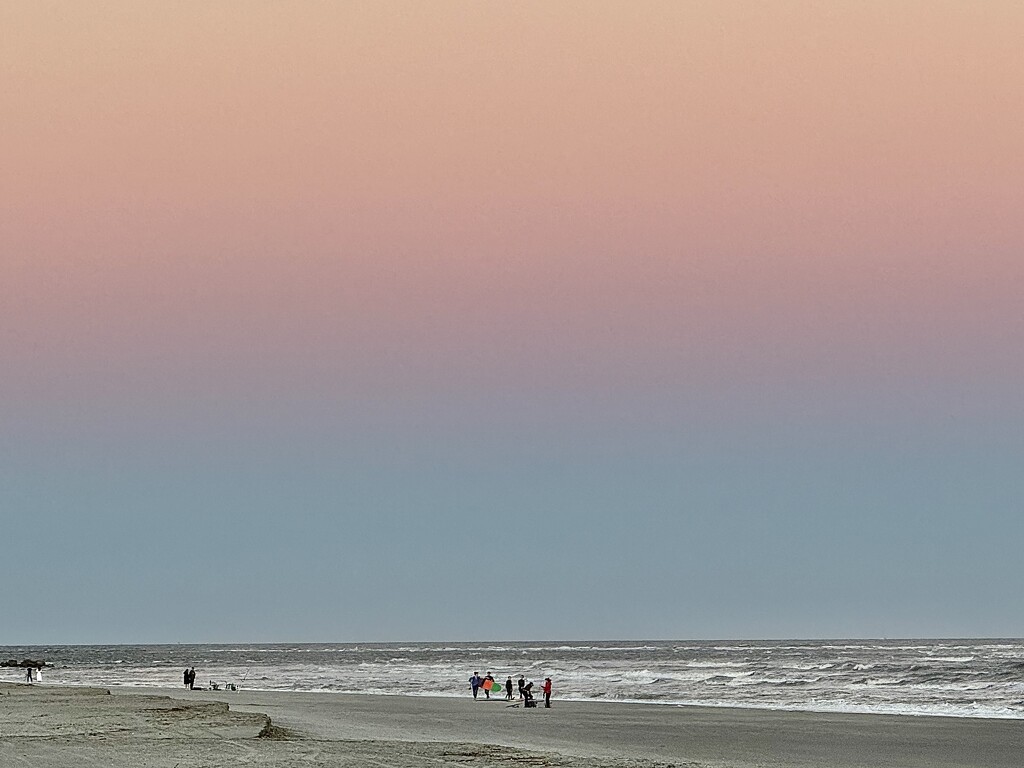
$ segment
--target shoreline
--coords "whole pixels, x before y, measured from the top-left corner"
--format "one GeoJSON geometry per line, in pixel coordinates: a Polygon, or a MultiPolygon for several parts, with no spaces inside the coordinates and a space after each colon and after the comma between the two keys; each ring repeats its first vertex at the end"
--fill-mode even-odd
{"type": "Polygon", "coordinates": [[[907,768],[1017,768],[1024,753],[1024,724],[1016,720],[838,713],[813,713],[713,707],[654,707],[637,704],[553,700],[552,709],[513,709],[498,699],[357,694],[241,691],[188,691],[182,688],[93,688],[53,685],[0,684],[0,763],[65,768],[85,764],[103,764],[117,767],[144,764],[159,768],[256,764],[285,768],[305,765],[412,768],[430,762],[465,768],[483,768],[505,760],[571,768],[647,768],[670,765],[703,768],[865,768],[882,764],[907,768]]]}
{"type": "Polygon", "coordinates": [[[537,681],[550,674],[555,682],[555,695],[585,701],[670,706],[703,706],[781,711],[1011,719],[1024,718],[1020,686],[1024,641],[989,639],[943,641],[602,641],[318,643],[265,643],[257,642],[90,646],[8,647],[3,652],[10,657],[39,657],[54,663],[52,671],[45,671],[46,682],[141,687],[178,687],[182,669],[196,666],[204,686],[208,677],[264,690],[459,697],[466,694],[469,670],[495,670],[499,681],[522,674],[537,681]]]}
{"type": "MultiPolygon", "coordinates": [[[[665,708],[687,708],[717,710],[748,710],[762,712],[793,713],[815,715],[852,715],[963,720],[1024,721],[1024,712],[1015,714],[998,714],[990,712],[975,714],[956,714],[948,712],[913,711],[889,711],[882,709],[856,708],[809,708],[780,706],[771,704],[692,702],[663,700],[580,698],[565,697],[556,700],[562,702],[608,706],[633,706],[665,708]]],[[[246,692],[256,694],[294,694],[334,696],[366,696],[388,698],[411,698],[449,700],[466,698],[468,694],[456,693],[446,694],[415,692],[389,693],[378,691],[357,691],[263,688],[246,686],[238,689],[237,693],[246,692]]],[[[176,685],[161,686],[114,683],[64,683],[46,681],[42,684],[54,687],[87,688],[97,687],[120,691],[165,692],[177,692],[185,690],[176,685]]],[[[196,689],[196,693],[233,695],[231,690],[206,690],[196,689]]],[[[21,684],[14,681],[0,681],[0,684],[21,684]]]]}

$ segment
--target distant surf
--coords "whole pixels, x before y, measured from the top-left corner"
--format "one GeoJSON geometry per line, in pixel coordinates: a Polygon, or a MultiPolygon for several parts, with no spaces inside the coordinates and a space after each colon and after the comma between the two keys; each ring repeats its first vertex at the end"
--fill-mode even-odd
{"type": "MultiPolygon", "coordinates": [[[[830,712],[856,712],[969,717],[1024,718],[1024,640],[700,641],[303,644],[145,645],[127,646],[0,646],[1,659],[41,658],[47,661],[46,684],[165,687],[180,685],[184,667],[196,666],[198,686],[234,684],[247,689],[442,696],[468,696],[467,678],[474,672],[492,674],[500,681],[522,674],[538,682],[549,675],[554,681],[556,698],[669,705],[697,705],[830,712]]],[[[2,669],[0,678],[15,682],[24,674],[18,669],[2,669]]]]}

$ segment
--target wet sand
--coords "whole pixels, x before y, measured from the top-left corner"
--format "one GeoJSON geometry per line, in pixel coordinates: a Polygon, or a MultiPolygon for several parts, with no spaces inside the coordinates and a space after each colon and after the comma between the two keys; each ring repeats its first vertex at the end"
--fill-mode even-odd
{"type": "Polygon", "coordinates": [[[350,766],[357,767],[487,766],[511,763],[577,768],[584,765],[606,768],[659,766],[853,768],[872,766],[986,768],[1017,768],[1024,763],[1024,721],[785,712],[555,701],[552,710],[509,708],[500,700],[264,692],[189,692],[182,689],[115,689],[112,695],[96,689],[0,685],[0,766],[150,766],[154,768],[242,766],[350,766]]]}

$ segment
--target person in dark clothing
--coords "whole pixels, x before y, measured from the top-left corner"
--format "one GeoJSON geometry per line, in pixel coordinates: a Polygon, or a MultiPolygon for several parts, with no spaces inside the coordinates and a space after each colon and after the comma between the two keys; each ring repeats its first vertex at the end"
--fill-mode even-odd
{"type": "Polygon", "coordinates": [[[551,705],[550,702],[552,686],[551,677],[546,677],[542,689],[544,696],[544,704],[545,708],[550,708],[551,705]]]}
{"type": "Polygon", "coordinates": [[[505,699],[511,701],[513,697],[513,684],[511,676],[509,676],[506,681],[505,686],[505,699]]]}
{"type": "Polygon", "coordinates": [[[525,699],[524,689],[525,687],[525,677],[521,675],[517,682],[519,694],[519,699],[525,699]]]}
{"type": "Polygon", "coordinates": [[[524,697],[524,708],[536,707],[536,702],[534,699],[532,692],[533,682],[529,680],[525,685],[523,689],[524,697]]]}
{"type": "Polygon", "coordinates": [[[184,688],[189,689],[190,687],[190,672],[188,668],[185,668],[183,675],[184,688]]]}
{"type": "Polygon", "coordinates": [[[196,673],[194,667],[190,667],[189,673],[188,686],[190,690],[194,690],[194,686],[196,677],[196,673]]]}
{"type": "Polygon", "coordinates": [[[478,690],[483,681],[478,675],[475,671],[472,676],[468,679],[472,690],[472,695],[475,700],[478,696],[478,690]]]}

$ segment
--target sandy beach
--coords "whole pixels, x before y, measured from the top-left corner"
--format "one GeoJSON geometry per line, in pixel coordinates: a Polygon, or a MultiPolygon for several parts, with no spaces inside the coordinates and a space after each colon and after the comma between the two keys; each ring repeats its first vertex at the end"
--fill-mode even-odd
{"type": "Polygon", "coordinates": [[[102,689],[9,685],[0,687],[0,766],[147,766],[173,768],[249,765],[290,767],[295,766],[480,766],[513,763],[552,766],[658,766],[856,768],[871,766],[987,768],[1018,768],[1024,753],[1024,722],[1007,720],[803,713],[556,701],[551,710],[508,708],[503,700],[294,693],[184,691],[175,689],[102,689]]]}

